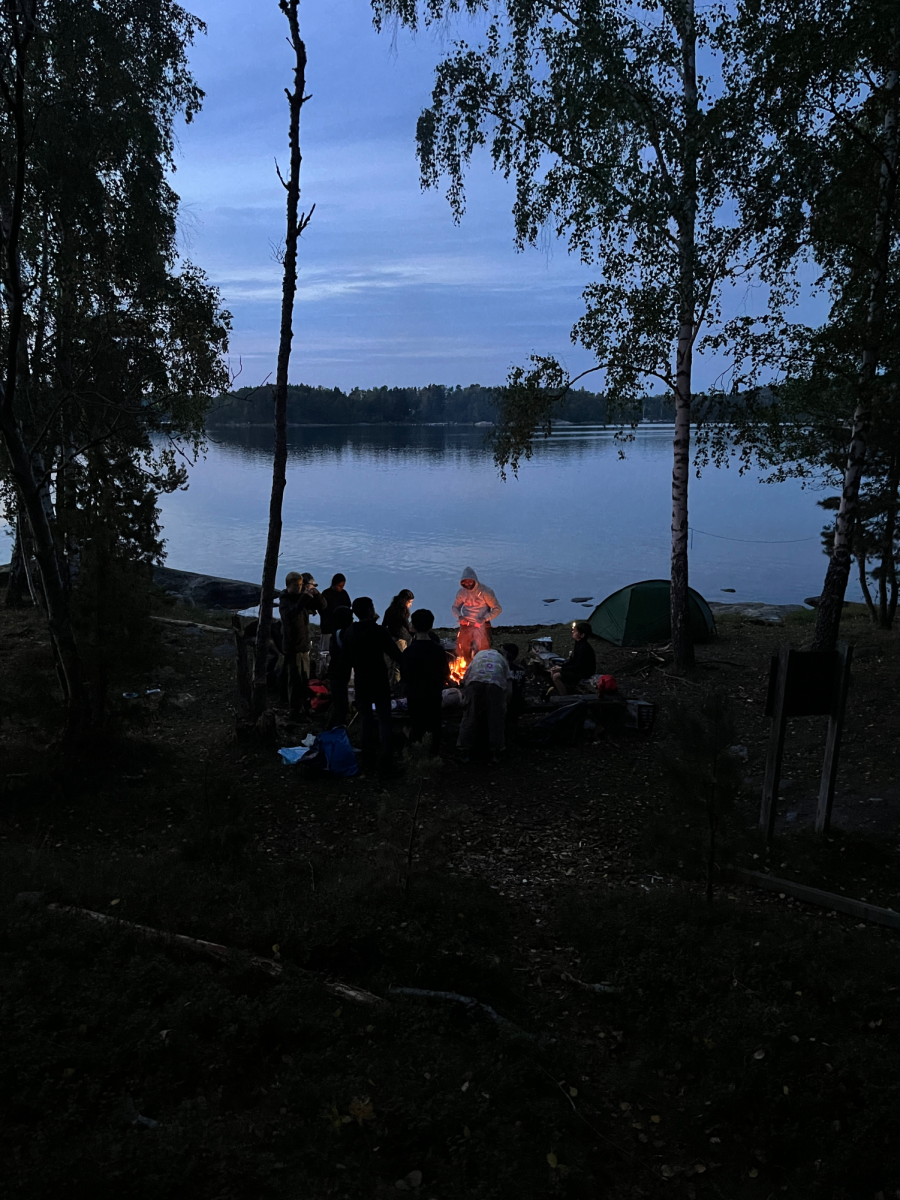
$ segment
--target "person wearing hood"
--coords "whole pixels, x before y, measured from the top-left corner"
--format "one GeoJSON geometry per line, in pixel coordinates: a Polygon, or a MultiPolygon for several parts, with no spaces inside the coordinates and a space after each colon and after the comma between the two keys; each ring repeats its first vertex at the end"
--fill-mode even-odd
{"type": "Polygon", "coordinates": [[[453,614],[459,626],[457,641],[457,654],[469,663],[477,652],[491,648],[490,622],[501,613],[502,609],[493,590],[480,582],[474,569],[467,565],[462,573],[460,584],[453,606],[453,614]]]}

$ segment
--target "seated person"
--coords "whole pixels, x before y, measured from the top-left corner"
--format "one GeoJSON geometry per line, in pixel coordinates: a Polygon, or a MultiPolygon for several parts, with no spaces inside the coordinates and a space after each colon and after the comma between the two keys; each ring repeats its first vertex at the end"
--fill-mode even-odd
{"type": "Polygon", "coordinates": [[[557,692],[562,695],[567,695],[576,690],[579,682],[596,674],[596,659],[594,651],[587,639],[594,633],[589,623],[584,621],[573,622],[572,633],[574,641],[573,649],[567,660],[561,666],[552,668],[551,677],[557,692]]]}
{"type": "Polygon", "coordinates": [[[438,642],[431,637],[434,621],[433,613],[426,609],[419,609],[411,614],[411,624],[414,634],[412,642],[402,653],[400,665],[401,678],[405,686],[410,724],[410,742],[419,742],[427,731],[431,736],[431,751],[436,756],[440,751],[442,728],[442,691],[449,683],[449,665],[446,653],[438,642]]]}

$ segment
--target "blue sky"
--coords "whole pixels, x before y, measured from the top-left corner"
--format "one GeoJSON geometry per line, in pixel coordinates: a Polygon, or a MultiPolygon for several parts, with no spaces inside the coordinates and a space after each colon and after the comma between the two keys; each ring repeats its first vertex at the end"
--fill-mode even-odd
{"type": "MultiPolygon", "coordinates": [[[[473,166],[467,183],[468,212],[457,226],[442,191],[420,191],[414,125],[430,94],[434,66],[455,35],[478,36],[464,21],[438,31],[375,33],[368,0],[302,0],[301,23],[309,58],[307,91],[313,95],[302,114],[303,207],[317,206],[301,246],[291,381],[334,386],[501,383],[511,365],[525,363],[532,352],[556,355],[573,374],[593,364],[588,354],[571,344],[568,331],[583,311],[582,288],[597,272],[584,267],[555,240],[517,254],[512,242],[512,187],[492,170],[486,153],[473,166]]],[[[287,165],[287,108],[283,88],[290,82],[294,56],[286,42],[287,23],[274,0],[184,0],[209,27],[192,52],[195,75],[207,95],[202,113],[181,135],[176,188],[182,198],[182,251],[206,270],[235,317],[230,362],[239,386],[258,384],[275,369],[282,272],[272,253],[284,236],[284,193],[274,171],[274,158],[287,165]]],[[[695,387],[705,387],[719,374],[716,364],[695,360],[695,387]]],[[[763,295],[750,289],[730,297],[732,309],[755,308],[763,295]]],[[[584,385],[602,388],[602,377],[594,374],[584,385]]]]}
{"type": "MultiPolygon", "coordinates": [[[[512,244],[511,188],[483,162],[472,171],[467,216],[456,226],[442,192],[420,190],[414,140],[416,118],[430,95],[432,71],[445,44],[437,34],[376,34],[367,0],[306,0],[300,10],[309,59],[307,91],[313,96],[302,112],[303,208],[316,203],[314,219],[302,241],[291,380],[330,386],[498,383],[533,351],[557,353],[573,371],[589,365],[588,356],[570,344],[568,332],[581,310],[580,294],[589,273],[558,244],[517,254],[512,244]]],[[[176,188],[182,198],[182,250],[217,282],[234,317],[232,368],[243,365],[238,384],[256,385],[274,368],[280,308],[281,270],[271,251],[284,237],[284,193],[274,173],[274,159],[287,163],[287,108],[282,88],[289,82],[293,56],[286,43],[287,23],[274,0],[188,0],[188,7],[208,24],[208,34],[197,41],[192,57],[195,74],[207,95],[202,113],[181,135],[176,188]]]]}

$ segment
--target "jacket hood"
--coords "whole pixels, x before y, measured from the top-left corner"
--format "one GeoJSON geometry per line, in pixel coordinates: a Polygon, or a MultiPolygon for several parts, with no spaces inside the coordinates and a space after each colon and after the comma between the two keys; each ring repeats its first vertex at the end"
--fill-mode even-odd
{"type": "Polygon", "coordinates": [[[470,566],[465,566],[460,578],[460,582],[465,579],[472,579],[477,583],[479,582],[478,577],[474,569],[470,566]]]}

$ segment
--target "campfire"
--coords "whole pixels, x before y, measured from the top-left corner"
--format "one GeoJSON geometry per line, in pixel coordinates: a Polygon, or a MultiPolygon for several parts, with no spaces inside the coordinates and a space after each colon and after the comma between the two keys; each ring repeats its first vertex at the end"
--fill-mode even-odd
{"type": "Polygon", "coordinates": [[[458,684],[461,683],[468,667],[468,663],[464,657],[460,656],[450,661],[449,666],[451,681],[458,684]]]}

